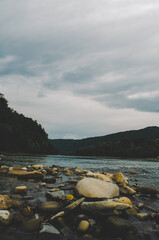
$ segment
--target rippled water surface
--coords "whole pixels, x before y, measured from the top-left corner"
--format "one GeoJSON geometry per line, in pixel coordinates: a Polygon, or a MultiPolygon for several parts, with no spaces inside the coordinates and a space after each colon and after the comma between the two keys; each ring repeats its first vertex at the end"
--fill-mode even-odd
{"type": "Polygon", "coordinates": [[[61,156],[47,155],[45,156],[11,156],[5,157],[5,159],[0,161],[0,164],[6,164],[10,166],[26,166],[36,164],[42,164],[46,166],[58,165],[68,167],[81,167],[85,169],[103,169],[103,171],[112,172],[118,171],[131,173],[132,177],[135,176],[140,180],[142,184],[147,185],[156,186],[154,187],[159,187],[159,160],[158,162],[151,159],[120,159],[92,157],[87,157],[65,156],[61,156]]]}

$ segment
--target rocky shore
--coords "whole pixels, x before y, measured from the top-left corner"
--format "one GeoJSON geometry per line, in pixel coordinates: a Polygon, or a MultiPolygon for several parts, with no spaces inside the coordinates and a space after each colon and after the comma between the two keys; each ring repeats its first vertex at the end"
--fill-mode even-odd
{"type": "Polygon", "coordinates": [[[42,240],[50,239],[65,240],[74,239],[78,240],[82,239],[117,240],[127,240],[146,239],[155,240],[159,239],[159,214],[158,210],[155,206],[159,201],[158,189],[150,186],[141,186],[137,183],[129,184],[128,174],[119,172],[115,173],[108,173],[100,171],[95,171],[85,170],[81,168],[68,168],[57,166],[46,167],[42,165],[34,165],[26,167],[18,167],[0,166],[0,183],[3,189],[3,184],[8,185],[0,193],[0,239],[5,240],[15,240],[21,238],[25,240],[31,239],[42,240]]]}

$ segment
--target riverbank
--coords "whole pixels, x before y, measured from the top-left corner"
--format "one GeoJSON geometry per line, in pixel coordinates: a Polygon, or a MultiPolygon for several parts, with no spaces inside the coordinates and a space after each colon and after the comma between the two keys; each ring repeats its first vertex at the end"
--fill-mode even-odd
{"type": "Polygon", "coordinates": [[[72,168],[57,166],[46,167],[41,164],[24,167],[13,167],[1,166],[0,171],[1,195],[1,217],[0,238],[6,240],[15,240],[20,237],[25,240],[32,239],[72,239],[98,239],[102,240],[111,239],[129,239],[127,240],[146,239],[157,240],[159,235],[159,230],[158,226],[159,220],[159,200],[158,189],[150,186],[142,186],[137,180],[138,176],[134,170],[116,174],[101,171],[98,169],[92,171],[79,168],[72,168]],[[7,223],[2,221],[3,214],[7,214],[8,218],[7,223]],[[127,178],[131,178],[135,176],[134,181],[129,182],[127,178]]]}

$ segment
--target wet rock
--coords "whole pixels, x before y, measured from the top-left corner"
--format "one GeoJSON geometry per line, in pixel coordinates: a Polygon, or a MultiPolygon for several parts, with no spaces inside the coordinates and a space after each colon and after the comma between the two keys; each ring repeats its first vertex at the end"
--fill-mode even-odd
{"type": "Polygon", "coordinates": [[[149,219],[149,214],[147,213],[137,213],[136,217],[140,220],[143,220],[141,221],[149,219]]]}
{"type": "Polygon", "coordinates": [[[112,178],[118,183],[126,183],[127,184],[128,183],[127,179],[123,174],[119,172],[120,173],[114,173],[112,178]]]}
{"type": "Polygon", "coordinates": [[[53,226],[49,224],[47,224],[43,225],[43,226],[39,233],[38,240],[47,240],[45,239],[50,240],[62,240],[62,237],[59,231],[53,226]]]}
{"type": "Polygon", "coordinates": [[[22,194],[25,194],[27,191],[27,187],[25,186],[17,186],[16,188],[15,186],[14,193],[22,194]]]}
{"type": "Polygon", "coordinates": [[[44,182],[40,184],[41,187],[45,187],[46,185],[46,183],[44,182]]]}
{"type": "Polygon", "coordinates": [[[55,201],[49,201],[41,203],[40,208],[39,206],[40,211],[47,213],[54,213],[58,212],[61,208],[61,204],[55,201]]]}
{"type": "Polygon", "coordinates": [[[109,177],[103,174],[99,173],[94,173],[92,176],[97,179],[107,182],[109,182],[113,183],[113,180],[109,177]]]}
{"type": "Polygon", "coordinates": [[[139,192],[143,194],[147,194],[154,195],[158,193],[158,190],[156,188],[152,187],[137,187],[137,192],[139,192]]]}
{"type": "Polygon", "coordinates": [[[121,213],[121,212],[132,208],[133,207],[128,204],[122,203],[120,203],[110,200],[105,201],[89,202],[84,202],[81,204],[81,208],[82,210],[101,215],[108,215],[117,214],[121,213]]]}
{"type": "Polygon", "coordinates": [[[139,208],[143,208],[144,204],[142,203],[138,203],[137,207],[139,208]]]}
{"type": "Polygon", "coordinates": [[[122,197],[118,199],[117,202],[122,203],[129,204],[131,207],[132,208],[127,210],[127,211],[130,215],[134,215],[137,214],[137,211],[135,207],[129,198],[125,197],[122,197]]]}
{"type": "Polygon", "coordinates": [[[22,205],[21,204],[18,200],[12,200],[12,208],[18,208],[22,205]]]}
{"type": "Polygon", "coordinates": [[[77,228],[78,231],[84,233],[88,230],[89,226],[89,222],[85,220],[82,220],[79,224],[77,228]]]}
{"type": "Polygon", "coordinates": [[[11,221],[12,217],[11,213],[7,210],[0,210],[0,224],[3,225],[9,225],[11,221]]]}
{"type": "Polygon", "coordinates": [[[53,192],[60,191],[60,189],[50,189],[49,192],[53,192]]]}
{"type": "Polygon", "coordinates": [[[5,166],[1,166],[0,169],[0,173],[5,174],[7,174],[9,170],[9,167],[4,165],[5,166]]]}
{"type": "Polygon", "coordinates": [[[123,218],[115,216],[111,216],[107,218],[105,227],[106,231],[109,231],[112,235],[113,236],[117,236],[121,237],[123,236],[127,236],[129,232],[134,232],[134,233],[136,232],[136,228],[135,227],[131,222],[123,218]]]}
{"type": "Polygon", "coordinates": [[[42,181],[45,181],[47,183],[55,183],[56,182],[56,178],[54,177],[47,177],[42,181]]]}
{"type": "Polygon", "coordinates": [[[108,182],[104,182],[104,181],[92,178],[84,178],[77,183],[76,188],[77,191],[79,195],[89,198],[110,198],[117,197],[119,194],[119,187],[115,184],[108,182]]]}
{"type": "Polygon", "coordinates": [[[132,188],[128,187],[130,186],[126,186],[122,188],[121,188],[120,192],[125,195],[131,195],[136,194],[136,191],[132,188]]]}
{"type": "Polygon", "coordinates": [[[34,231],[39,229],[40,225],[40,219],[30,219],[28,220],[24,220],[22,226],[24,230],[30,231],[34,231]]]}
{"type": "Polygon", "coordinates": [[[84,173],[84,170],[82,168],[78,167],[75,169],[75,173],[78,174],[84,173]]]}
{"type": "Polygon", "coordinates": [[[59,191],[52,192],[48,192],[47,191],[46,196],[51,199],[55,199],[64,200],[65,198],[65,194],[63,190],[59,190],[59,191]]]}
{"type": "Polygon", "coordinates": [[[0,210],[5,210],[12,207],[12,201],[8,195],[0,195],[0,210]]]}
{"type": "Polygon", "coordinates": [[[35,170],[41,169],[45,166],[42,165],[32,165],[32,168],[37,169],[35,170]]]}
{"type": "Polygon", "coordinates": [[[68,212],[72,211],[74,209],[80,205],[85,199],[86,198],[83,198],[79,199],[71,204],[65,207],[64,209],[65,213],[68,212]]]}
{"type": "Polygon", "coordinates": [[[9,173],[10,176],[17,176],[19,180],[20,179],[25,180],[31,179],[42,180],[43,178],[43,174],[40,172],[36,171],[28,172],[21,169],[15,169],[17,170],[12,169],[9,173]]]}

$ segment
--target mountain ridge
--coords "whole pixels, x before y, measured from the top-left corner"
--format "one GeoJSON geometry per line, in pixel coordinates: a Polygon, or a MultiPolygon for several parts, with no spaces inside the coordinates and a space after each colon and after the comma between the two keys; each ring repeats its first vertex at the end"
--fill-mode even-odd
{"type": "MultiPolygon", "coordinates": [[[[139,149],[137,154],[131,152],[131,154],[118,154],[124,156],[122,155],[128,156],[126,155],[141,156],[145,156],[146,153],[143,147],[147,148],[148,143],[153,146],[152,147],[153,149],[152,154],[150,153],[147,155],[150,156],[159,155],[159,151],[156,151],[157,146],[157,139],[159,139],[159,127],[155,126],[149,126],[138,130],[131,130],[119,132],[101,136],[85,138],[83,139],[60,139],[50,140],[51,144],[62,154],[67,154],[80,155],[78,154],[84,155],[82,154],[88,155],[100,155],[99,153],[95,154],[95,149],[93,152],[93,148],[101,148],[102,152],[106,154],[106,151],[103,151],[104,146],[108,148],[108,145],[115,147],[114,145],[116,145],[116,147],[122,147],[124,144],[124,140],[126,145],[126,140],[130,143],[132,150],[136,150],[138,146],[138,148],[142,146],[140,153],[139,154],[139,149]],[[154,151],[154,144],[155,146],[155,154],[154,151]],[[135,145],[139,145],[135,148],[135,145]],[[142,153],[143,149],[145,153],[142,153]],[[88,153],[88,150],[90,152],[92,153],[88,153]],[[133,148],[134,145],[134,149],[133,148]]],[[[110,150],[113,152],[107,151],[111,157],[112,156],[116,156],[116,152],[114,155],[115,150],[110,150]]],[[[126,146],[128,147],[130,148],[130,146],[126,146]]]]}

